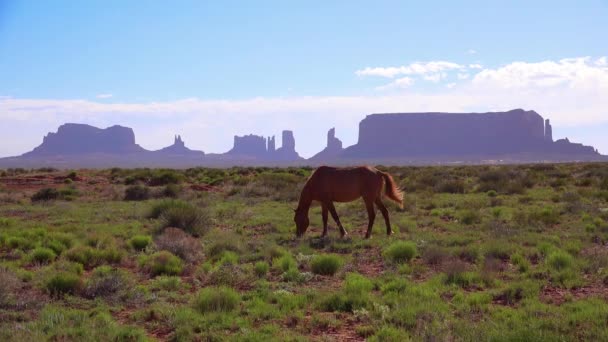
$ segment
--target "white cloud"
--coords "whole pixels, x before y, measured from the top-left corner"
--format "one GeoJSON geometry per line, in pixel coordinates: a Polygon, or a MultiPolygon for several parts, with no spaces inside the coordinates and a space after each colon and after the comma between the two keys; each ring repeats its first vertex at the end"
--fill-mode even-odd
{"type": "Polygon", "coordinates": [[[410,77],[402,77],[386,85],[378,87],[376,87],[376,90],[380,90],[381,91],[385,90],[398,89],[402,89],[410,87],[414,84],[414,79],[410,77]]]}
{"type": "Polygon", "coordinates": [[[101,99],[106,99],[114,97],[112,96],[114,95],[107,93],[103,93],[105,94],[98,94],[96,97],[96,98],[101,99]]]}
{"type": "Polygon", "coordinates": [[[432,73],[434,74],[446,70],[463,69],[465,67],[456,63],[441,61],[432,61],[430,62],[416,62],[405,66],[391,67],[373,67],[375,68],[368,67],[356,71],[357,76],[376,76],[389,78],[393,78],[400,75],[423,75],[432,73]]]}
{"type": "Polygon", "coordinates": [[[464,80],[469,78],[470,76],[470,74],[466,73],[459,73],[458,72],[457,77],[459,80],[464,80]]]}
{"type": "Polygon", "coordinates": [[[478,52],[474,49],[469,49],[467,52],[467,53],[472,55],[477,53],[478,52]]]}

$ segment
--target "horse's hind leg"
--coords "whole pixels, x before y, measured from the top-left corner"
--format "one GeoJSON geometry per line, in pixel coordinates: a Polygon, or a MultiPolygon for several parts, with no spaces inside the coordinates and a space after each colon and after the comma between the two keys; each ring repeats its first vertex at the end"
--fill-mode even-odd
{"type": "Polygon", "coordinates": [[[375,220],[376,212],[373,201],[372,200],[364,199],[365,204],[368,214],[368,228],[365,237],[367,239],[371,237],[372,228],[375,220]]]}
{"type": "Polygon", "coordinates": [[[328,204],[328,208],[334,220],[338,226],[342,237],[346,236],[347,234],[346,230],[344,229],[341,223],[334,205],[333,206],[333,202],[329,202],[328,204]]]}
{"type": "Polygon", "coordinates": [[[323,237],[327,236],[328,230],[328,208],[327,204],[323,203],[321,204],[322,208],[322,214],[323,226],[323,230],[322,237],[323,237]]]}
{"type": "Polygon", "coordinates": [[[379,197],[375,200],[375,204],[377,205],[381,212],[384,218],[387,231],[387,235],[391,235],[393,233],[390,222],[389,213],[387,209],[379,197]]]}

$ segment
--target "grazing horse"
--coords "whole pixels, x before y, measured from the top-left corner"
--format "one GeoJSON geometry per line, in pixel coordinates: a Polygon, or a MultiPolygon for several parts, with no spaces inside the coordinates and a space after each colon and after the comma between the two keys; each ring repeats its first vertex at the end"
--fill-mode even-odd
{"type": "Polygon", "coordinates": [[[388,236],[393,233],[390,225],[389,212],[381,200],[382,195],[383,183],[385,184],[385,195],[391,200],[397,203],[402,207],[403,196],[393,179],[389,174],[368,166],[341,168],[322,166],[315,170],[304,186],[300,196],[298,207],[295,211],[296,234],[299,238],[305,233],[309,225],[308,212],[313,200],[322,203],[323,237],[327,235],[328,211],[338,226],[343,238],[347,233],[340,221],[333,202],[350,202],[362,197],[365,203],[369,220],[366,238],[370,237],[376,214],[375,204],[380,210],[384,218],[388,236]]]}

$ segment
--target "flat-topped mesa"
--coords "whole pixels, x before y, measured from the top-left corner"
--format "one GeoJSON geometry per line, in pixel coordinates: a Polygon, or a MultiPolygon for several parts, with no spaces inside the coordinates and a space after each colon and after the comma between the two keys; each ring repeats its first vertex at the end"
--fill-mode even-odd
{"type": "Polygon", "coordinates": [[[315,161],[328,161],[332,160],[338,156],[343,150],[342,141],[335,137],[335,128],[331,128],[327,134],[327,143],[325,148],[321,151],[309,159],[315,161]]]}
{"type": "MultiPolygon", "coordinates": [[[[472,113],[416,113],[376,114],[368,115],[360,124],[358,143],[346,149],[342,156],[350,158],[389,157],[414,157],[433,158],[475,156],[490,156],[513,155],[524,153],[562,153],[553,147],[551,125],[536,112],[517,109],[506,112],[472,113]]],[[[587,149],[573,149],[584,154],[588,153],[587,149]]]]}
{"type": "Polygon", "coordinates": [[[265,138],[257,135],[250,134],[243,136],[234,136],[234,141],[233,148],[225,154],[234,155],[252,156],[259,157],[265,157],[267,150],[267,142],[265,138]]]}
{"type": "Polygon", "coordinates": [[[60,126],[56,133],[50,133],[45,136],[41,145],[40,145],[30,152],[24,154],[24,156],[61,155],[80,154],[97,153],[120,154],[140,152],[146,151],[135,143],[135,135],[131,128],[116,125],[103,129],[84,124],[79,124],[69,123],[60,126]]]}
{"type": "Polygon", "coordinates": [[[154,152],[175,155],[195,155],[197,154],[203,156],[204,152],[202,151],[192,150],[186,147],[184,142],[181,137],[181,135],[174,135],[174,144],[154,152]]]}

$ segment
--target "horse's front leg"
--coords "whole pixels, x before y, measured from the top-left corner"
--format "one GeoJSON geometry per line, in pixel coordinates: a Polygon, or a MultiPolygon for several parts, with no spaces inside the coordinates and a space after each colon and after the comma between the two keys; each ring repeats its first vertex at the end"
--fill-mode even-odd
{"type": "Polygon", "coordinates": [[[341,223],[334,205],[333,206],[333,202],[329,202],[328,204],[328,208],[334,220],[338,226],[340,230],[341,236],[344,237],[348,234],[344,228],[341,223]]]}
{"type": "Polygon", "coordinates": [[[328,232],[328,208],[327,204],[323,203],[322,204],[322,214],[323,226],[323,230],[322,237],[326,237],[328,232]]]}
{"type": "Polygon", "coordinates": [[[368,228],[365,237],[368,240],[371,236],[372,229],[374,222],[376,214],[376,210],[375,210],[373,201],[367,200],[363,200],[365,201],[365,205],[368,213],[368,228]]]}

